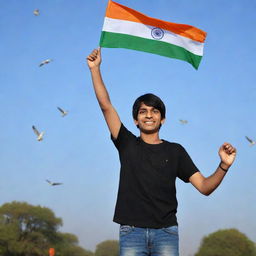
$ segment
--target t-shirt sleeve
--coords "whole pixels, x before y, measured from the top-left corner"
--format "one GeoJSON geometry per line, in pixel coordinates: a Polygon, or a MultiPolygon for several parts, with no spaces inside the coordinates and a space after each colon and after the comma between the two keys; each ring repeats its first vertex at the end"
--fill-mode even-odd
{"type": "Polygon", "coordinates": [[[182,180],[187,183],[189,182],[189,178],[195,173],[199,171],[199,170],[196,166],[187,152],[180,144],[179,158],[178,163],[178,177],[182,180]]]}
{"type": "Polygon", "coordinates": [[[122,123],[117,137],[118,138],[114,138],[111,134],[111,139],[117,149],[120,150],[125,147],[128,142],[129,144],[130,139],[133,139],[137,137],[131,133],[122,123]]]}

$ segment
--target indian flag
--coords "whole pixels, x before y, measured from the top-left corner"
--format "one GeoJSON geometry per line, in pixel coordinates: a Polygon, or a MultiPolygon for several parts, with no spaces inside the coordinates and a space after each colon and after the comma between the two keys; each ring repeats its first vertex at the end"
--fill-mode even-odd
{"type": "Polygon", "coordinates": [[[147,52],[178,59],[186,61],[192,64],[195,69],[198,69],[203,53],[204,42],[206,37],[206,32],[190,25],[173,23],[149,17],[137,11],[117,3],[110,0],[108,4],[100,41],[100,46],[110,48],[124,48],[147,52]]]}

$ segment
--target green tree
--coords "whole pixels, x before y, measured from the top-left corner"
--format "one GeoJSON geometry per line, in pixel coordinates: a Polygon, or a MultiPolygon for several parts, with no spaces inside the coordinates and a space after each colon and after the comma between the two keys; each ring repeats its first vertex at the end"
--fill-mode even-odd
{"type": "Polygon", "coordinates": [[[107,240],[100,243],[96,246],[95,256],[119,256],[119,242],[115,240],[107,240]]]}
{"type": "Polygon", "coordinates": [[[0,256],[35,256],[48,255],[49,248],[51,247],[55,248],[56,256],[60,255],[63,256],[92,256],[93,253],[78,246],[78,239],[75,235],[68,233],[64,233],[58,232],[58,230],[62,224],[61,218],[55,217],[53,211],[45,207],[29,205],[28,203],[15,201],[13,202],[4,204],[0,208],[0,256]]]}
{"type": "Polygon", "coordinates": [[[246,235],[242,233],[235,229],[227,229],[225,230],[220,230],[209,235],[203,238],[199,249],[195,256],[256,256],[256,248],[254,242],[248,239],[246,235]]]}
{"type": "Polygon", "coordinates": [[[26,256],[46,255],[48,249],[51,244],[55,242],[57,229],[62,225],[62,219],[55,217],[54,213],[49,209],[41,206],[32,206],[27,203],[13,201],[15,202],[3,204],[0,208],[0,240],[1,250],[5,256],[14,255],[26,255],[26,256]]]}

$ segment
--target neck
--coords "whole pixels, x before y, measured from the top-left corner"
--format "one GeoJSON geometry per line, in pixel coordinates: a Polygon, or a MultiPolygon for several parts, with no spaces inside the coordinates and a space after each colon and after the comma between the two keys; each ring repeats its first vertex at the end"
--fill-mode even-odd
{"type": "Polygon", "coordinates": [[[162,143],[162,140],[160,140],[159,135],[159,133],[148,134],[141,132],[140,135],[141,139],[145,142],[149,144],[158,144],[162,143]]]}

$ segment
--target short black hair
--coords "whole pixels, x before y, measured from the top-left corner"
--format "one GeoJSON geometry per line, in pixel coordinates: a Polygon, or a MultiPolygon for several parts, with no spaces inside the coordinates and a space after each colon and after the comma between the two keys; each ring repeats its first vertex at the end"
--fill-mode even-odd
{"type": "Polygon", "coordinates": [[[160,111],[161,115],[161,119],[164,119],[165,117],[166,109],[164,104],[162,100],[157,96],[151,93],[148,93],[141,96],[136,99],[133,105],[133,110],[132,112],[134,121],[135,120],[137,120],[138,113],[142,103],[143,103],[148,106],[154,107],[156,109],[160,111]]]}

